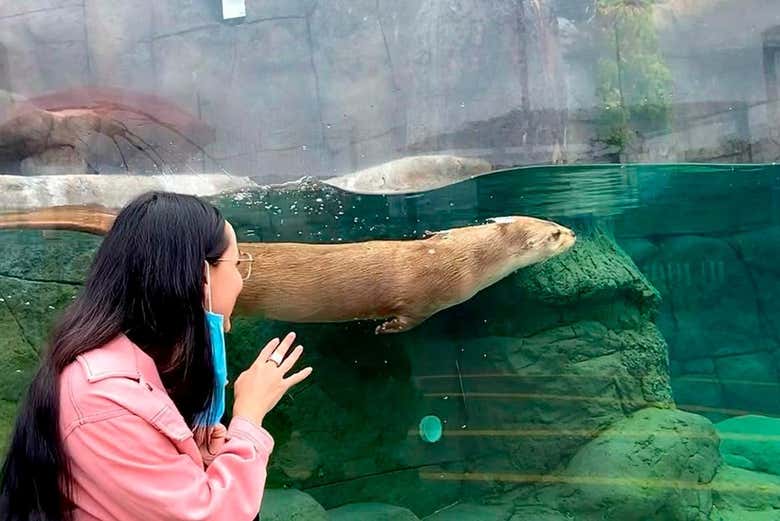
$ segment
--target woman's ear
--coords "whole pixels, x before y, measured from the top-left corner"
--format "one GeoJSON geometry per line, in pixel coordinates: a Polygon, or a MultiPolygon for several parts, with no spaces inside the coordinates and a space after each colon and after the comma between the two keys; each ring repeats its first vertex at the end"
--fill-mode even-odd
{"type": "Polygon", "coordinates": [[[204,309],[208,309],[208,299],[210,292],[210,271],[208,261],[204,261],[202,277],[203,297],[203,302],[202,302],[204,309]]]}

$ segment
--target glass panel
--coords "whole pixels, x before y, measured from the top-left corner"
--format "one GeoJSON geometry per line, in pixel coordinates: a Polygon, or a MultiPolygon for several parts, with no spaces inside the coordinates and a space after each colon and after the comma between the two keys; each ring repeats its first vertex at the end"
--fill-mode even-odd
{"type": "MultiPolygon", "coordinates": [[[[294,329],[314,374],[283,397],[263,423],[274,438],[262,508],[264,519],[385,519],[441,521],[526,519],[703,520],[775,519],[780,508],[780,309],[775,298],[780,282],[774,256],[780,254],[780,107],[780,6],[761,0],[458,0],[322,2],[307,0],[67,2],[58,0],[0,1],[0,415],[0,446],[6,447],[23,398],[58,318],[84,291],[89,269],[118,211],[147,189],[196,194],[220,209],[253,261],[234,266],[243,283],[227,336],[228,380],[234,383],[268,340],[294,329]]],[[[160,219],[172,232],[195,218],[181,210],[182,219],[160,219]]],[[[140,221],[124,231],[123,242],[144,229],[140,221]]],[[[233,384],[229,384],[225,423],[231,420],[233,384]]],[[[148,263],[147,283],[164,259],[148,263]]]]}

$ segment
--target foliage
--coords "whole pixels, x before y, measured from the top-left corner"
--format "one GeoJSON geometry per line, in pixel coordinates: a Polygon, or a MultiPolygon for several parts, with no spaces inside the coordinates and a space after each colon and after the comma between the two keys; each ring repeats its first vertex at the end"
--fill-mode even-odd
{"type": "Polygon", "coordinates": [[[621,154],[638,134],[666,130],[669,125],[671,110],[671,73],[659,51],[652,13],[653,0],[597,0],[597,32],[599,48],[603,53],[598,63],[597,78],[597,95],[600,105],[598,140],[621,154]]]}

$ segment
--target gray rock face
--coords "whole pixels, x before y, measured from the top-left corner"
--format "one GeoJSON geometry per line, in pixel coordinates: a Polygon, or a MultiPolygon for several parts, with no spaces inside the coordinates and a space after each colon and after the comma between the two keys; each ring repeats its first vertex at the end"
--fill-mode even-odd
{"type": "MultiPolygon", "coordinates": [[[[531,2],[431,1],[357,2],[298,0],[246,1],[247,18],[238,22],[222,22],[219,5],[207,0],[163,2],[133,0],[118,6],[105,0],[85,0],[85,5],[43,0],[25,3],[25,8],[4,6],[0,20],[8,82],[1,89],[32,95],[78,85],[114,85],[133,90],[160,94],[216,128],[217,141],[207,148],[212,160],[198,155],[176,168],[181,171],[209,172],[220,166],[237,175],[258,176],[263,184],[296,179],[304,175],[325,176],[357,170],[400,157],[422,146],[424,154],[457,147],[470,149],[466,155],[489,158],[499,152],[505,165],[507,153],[519,162],[552,161],[554,148],[562,146],[565,81],[557,41],[557,19],[551,15],[547,0],[531,2]],[[465,129],[489,131],[477,141],[467,143],[442,136],[465,129]],[[511,133],[481,124],[514,111],[511,133]],[[511,141],[515,151],[502,149],[511,141]],[[550,115],[532,118],[548,110],[550,115]]],[[[9,105],[0,105],[0,123],[9,105]]],[[[161,138],[152,144],[159,147],[166,144],[161,138]]]]}
{"type": "Polygon", "coordinates": [[[87,175],[56,175],[54,176],[0,176],[0,210],[6,212],[38,209],[52,206],[69,205],[99,204],[112,208],[121,208],[133,198],[148,190],[164,190],[203,196],[214,195],[256,186],[256,184],[247,178],[235,177],[227,175],[182,175],[160,176],[115,175],[109,176],[87,175]]]}

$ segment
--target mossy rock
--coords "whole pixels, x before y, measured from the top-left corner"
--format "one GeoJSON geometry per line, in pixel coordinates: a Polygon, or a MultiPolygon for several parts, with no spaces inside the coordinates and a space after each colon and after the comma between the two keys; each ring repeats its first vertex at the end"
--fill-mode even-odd
{"type": "Polygon", "coordinates": [[[556,505],[556,510],[571,515],[576,520],[593,521],[618,518],[622,521],[643,521],[649,519],[662,519],[672,521],[708,520],[712,507],[712,491],[706,485],[712,481],[720,463],[717,434],[711,422],[702,416],[675,410],[649,408],[636,412],[605,430],[595,439],[580,449],[562,472],[549,476],[546,481],[553,484],[528,495],[544,506],[556,505]]]}
{"type": "Polygon", "coordinates": [[[350,504],[334,509],[328,511],[330,521],[419,521],[418,517],[408,509],[392,505],[377,503],[358,503],[356,504],[350,504]]]}
{"type": "Polygon", "coordinates": [[[324,508],[320,505],[309,495],[294,489],[269,489],[265,490],[262,502],[260,517],[261,521],[329,521],[329,517],[324,508]]]}
{"type": "Polygon", "coordinates": [[[722,439],[720,450],[723,457],[729,464],[733,466],[780,476],[780,418],[753,415],[735,417],[719,422],[715,426],[722,439]]]}

